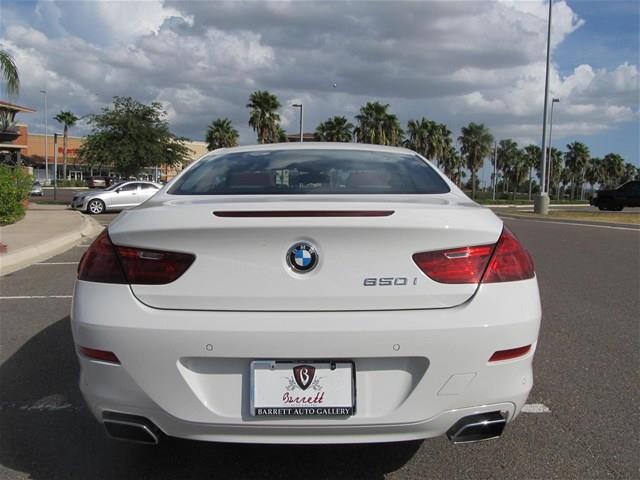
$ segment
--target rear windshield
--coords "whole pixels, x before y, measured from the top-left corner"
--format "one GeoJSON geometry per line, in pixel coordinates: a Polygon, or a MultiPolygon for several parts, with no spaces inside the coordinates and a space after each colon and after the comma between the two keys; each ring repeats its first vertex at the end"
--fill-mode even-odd
{"type": "Polygon", "coordinates": [[[245,152],[211,155],[205,158],[179,178],[169,190],[170,194],[185,195],[299,194],[436,194],[450,192],[448,185],[429,165],[416,155],[352,150],[310,150],[278,150],[245,152]]]}

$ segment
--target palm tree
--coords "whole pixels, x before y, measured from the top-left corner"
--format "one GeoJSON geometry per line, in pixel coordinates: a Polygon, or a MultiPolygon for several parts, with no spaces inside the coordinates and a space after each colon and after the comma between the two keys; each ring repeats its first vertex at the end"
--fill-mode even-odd
{"type": "Polygon", "coordinates": [[[523,149],[522,154],[528,168],[529,172],[529,180],[528,199],[531,201],[532,195],[533,170],[537,168],[540,162],[541,154],[542,151],[540,147],[534,144],[530,144],[523,149]]]}
{"type": "Polygon", "coordinates": [[[462,170],[464,167],[464,162],[461,156],[452,145],[448,145],[443,154],[441,161],[442,168],[445,174],[455,183],[460,187],[463,174],[462,170]]]}
{"type": "Polygon", "coordinates": [[[400,145],[404,133],[401,128],[399,121],[396,115],[388,112],[389,104],[383,104],[377,102],[369,102],[360,108],[360,113],[354,117],[359,124],[354,131],[357,137],[358,143],[366,143],[386,145],[400,145]]]}
{"type": "MultiPolygon", "coordinates": [[[[560,178],[563,167],[563,154],[558,148],[552,147],[549,152],[548,157],[551,163],[549,175],[550,175],[549,182],[549,195],[552,189],[553,188],[559,189],[560,178]]],[[[536,168],[540,164],[536,164],[536,168]]]]}
{"type": "Polygon", "coordinates": [[[604,184],[604,167],[603,160],[599,158],[592,158],[585,172],[585,179],[590,185],[592,191],[596,184],[604,184]]]}
{"type": "Polygon", "coordinates": [[[514,199],[523,174],[525,169],[524,158],[519,149],[517,143],[510,139],[500,140],[498,144],[497,155],[497,160],[503,175],[504,179],[509,181],[509,184],[513,185],[513,193],[512,197],[514,199]]]}
{"type": "Polygon", "coordinates": [[[478,169],[482,166],[484,160],[490,153],[493,141],[493,137],[488,129],[482,124],[477,124],[472,122],[466,127],[462,127],[461,131],[461,135],[458,139],[461,145],[461,152],[466,161],[466,166],[471,172],[472,177],[471,181],[472,185],[472,198],[475,198],[476,188],[476,177],[478,169]]]}
{"type": "Polygon", "coordinates": [[[350,142],[352,139],[352,132],[355,126],[343,116],[334,116],[319,124],[317,128],[316,127],[315,137],[318,141],[335,142],[350,142]]]}
{"type": "Polygon", "coordinates": [[[590,153],[588,147],[584,144],[577,141],[567,145],[567,151],[564,155],[566,165],[572,173],[572,191],[571,198],[574,199],[577,193],[577,186],[584,184],[584,174],[590,158],[590,153]]]}
{"type": "Polygon", "coordinates": [[[61,111],[53,118],[64,125],[63,136],[63,178],[66,179],[67,177],[67,153],[68,135],[68,131],[70,127],[74,126],[79,119],[76,115],[69,111],[61,111]]]}
{"type": "Polygon", "coordinates": [[[619,154],[609,153],[603,159],[603,168],[607,180],[606,182],[608,187],[614,187],[620,184],[621,177],[623,176],[625,169],[625,164],[624,160],[619,154]]]}
{"type": "Polygon", "coordinates": [[[229,148],[237,145],[239,136],[238,131],[233,126],[231,122],[228,118],[220,118],[211,122],[206,131],[206,141],[208,145],[207,147],[209,151],[221,148],[229,148]]]}
{"type": "Polygon", "coordinates": [[[281,106],[276,96],[267,91],[255,91],[250,96],[246,107],[251,109],[249,121],[249,124],[257,134],[257,141],[262,144],[265,143],[275,143],[278,139],[278,130],[280,117],[277,111],[281,106]]]}
{"type": "Polygon", "coordinates": [[[3,50],[0,50],[0,75],[6,83],[6,92],[8,96],[18,95],[20,82],[17,68],[12,56],[7,52],[3,50]]]}
{"type": "Polygon", "coordinates": [[[634,165],[630,163],[626,163],[625,166],[624,172],[620,181],[625,183],[632,180],[638,180],[640,175],[640,169],[634,165]]]}

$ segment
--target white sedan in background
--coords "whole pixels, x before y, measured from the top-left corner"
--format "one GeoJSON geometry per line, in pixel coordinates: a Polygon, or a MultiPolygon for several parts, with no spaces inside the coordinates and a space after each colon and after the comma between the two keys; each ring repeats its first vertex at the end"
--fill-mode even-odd
{"type": "Polygon", "coordinates": [[[272,443],[345,443],[411,440],[446,435],[456,444],[499,437],[505,425],[519,414],[532,387],[532,361],[536,347],[541,315],[538,287],[531,258],[516,238],[491,211],[476,204],[426,160],[411,150],[358,144],[303,143],[266,145],[218,150],[205,155],[144,204],[118,217],[93,243],[80,262],[72,309],[72,329],[81,368],[80,388],[91,410],[113,438],[156,444],[163,435],[209,441],[272,443]]]}
{"type": "Polygon", "coordinates": [[[158,192],[162,185],[152,182],[135,180],[116,183],[103,190],[96,190],[80,192],[73,197],[71,204],[71,208],[81,210],[91,214],[100,214],[110,210],[123,210],[137,206],[144,202],[158,192]]]}

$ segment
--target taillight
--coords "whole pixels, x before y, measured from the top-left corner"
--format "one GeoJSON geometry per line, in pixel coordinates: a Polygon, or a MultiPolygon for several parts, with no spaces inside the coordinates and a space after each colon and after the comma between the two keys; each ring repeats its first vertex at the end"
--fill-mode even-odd
{"type": "Polygon", "coordinates": [[[413,259],[420,269],[427,275],[434,280],[441,283],[455,284],[476,283],[480,282],[495,245],[482,245],[477,246],[429,252],[423,252],[414,254],[413,259]]]}
{"type": "Polygon", "coordinates": [[[83,256],[79,264],[78,271],[78,279],[95,282],[105,283],[126,284],[127,282],[123,272],[118,258],[113,245],[110,240],[106,230],[104,230],[94,241],[83,256]]]}
{"type": "Polygon", "coordinates": [[[511,231],[505,227],[503,231],[487,269],[486,273],[482,279],[482,283],[491,283],[515,281],[533,278],[535,273],[533,262],[529,254],[523,247],[511,231]]]}
{"type": "Polygon", "coordinates": [[[131,284],[136,284],[157,285],[170,283],[178,279],[189,267],[196,258],[193,254],[160,251],[117,246],[116,249],[122,263],[125,275],[131,284]]]}
{"type": "Polygon", "coordinates": [[[195,259],[195,255],[184,253],[153,250],[113,245],[105,229],[95,240],[81,259],[78,270],[78,279],[88,281],[106,283],[160,285],[175,281],[188,269],[195,259]]]}
{"type": "Polygon", "coordinates": [[[505,227],[496,245],[484,245],[427,252],[421,252],[413,255],[413,259],[419,268],[428,276],[437,282],[451,284],[493,283],[528,279],[534,276],[533,263],[529,255],[510,231],[505,227]]]}

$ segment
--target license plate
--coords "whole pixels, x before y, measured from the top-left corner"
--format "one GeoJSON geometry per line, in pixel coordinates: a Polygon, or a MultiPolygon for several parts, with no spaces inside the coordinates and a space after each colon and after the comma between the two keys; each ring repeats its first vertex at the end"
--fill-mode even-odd
{"type": "Polygon", "coordinates": [[[353,362],[314,362],[310,363],[282,361],[254,361],[251,365],[251,413],[255,416],[346,416],[353,415],[355,402],[354,371],[353,362]]]}

